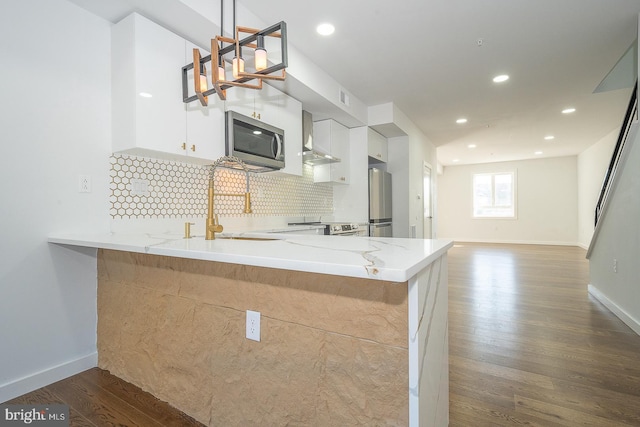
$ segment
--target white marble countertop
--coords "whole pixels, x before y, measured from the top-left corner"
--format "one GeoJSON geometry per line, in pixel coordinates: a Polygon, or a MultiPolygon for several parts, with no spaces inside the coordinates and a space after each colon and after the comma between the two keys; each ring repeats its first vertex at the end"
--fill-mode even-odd
{"type": "Polygon", "coordinates": [[[290,270],[401,282],[406,281],[445,253],[454,243],[448,240],[427,240],[419,239],[300,235],[252,232],[248,233],[223,233],[214,240],[206,241],[202,235],[187,239],[177,234],[113,233],[91,234],[62,234],[52,235],[47,239],[50,243],[107,249],[193,259],[231,263],[290,270]],[[224,236],[231,237],[254,237],[271,238],[276,240],[239,240],[219,238],[224,236]]]}

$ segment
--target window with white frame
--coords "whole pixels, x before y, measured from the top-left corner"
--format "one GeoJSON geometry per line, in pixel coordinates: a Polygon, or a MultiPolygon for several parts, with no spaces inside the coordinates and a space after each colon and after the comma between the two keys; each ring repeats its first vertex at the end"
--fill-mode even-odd
{"type": "Polygon", "coordinates": [[[485,173],[473,175],[473,218],[516,218],[516,187],[515,172],[502,172],[500,173],[485,173]]]}

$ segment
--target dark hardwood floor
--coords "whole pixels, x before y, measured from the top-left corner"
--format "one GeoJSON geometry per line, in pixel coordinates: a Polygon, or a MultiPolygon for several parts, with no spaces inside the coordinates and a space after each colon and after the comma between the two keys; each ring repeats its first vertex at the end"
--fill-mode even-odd
{"type": "MultiPolygon", "coordinates": [[[[640,426],[640,338],[587,293],[588,265],[584,250],[574,247],[518,245],[494,245],[461,243],[449,252],[450,426],[474,427],[491,426],[640,426]]],[[[64,403],[71,406],[71,426],[201,426],[201,424],[136,387],[95,368],[13,400],[8,403],[64,403]]]]}
{"type": "Polygon", "coordinates": [[[450,418],[451,426],[640,426],[640,338],[587,292],[589,277],[585,251],[576,247],[519,245],[488,245],[460,243],[449,252],[450,418]]]}
{"type": "Polygon", "coordinates": [[[19,397],[5,403],[14,404],[33,404],[56,403],[66,404],[70,406],[70,427],[81,427],[125,426],[130,427],[138,426],[142,427],[165,426],[185,427],[190,426],[204,426],[192,418],[145,392],[136,386],[122,380],[99,368],[94,368],[19,397]]]}

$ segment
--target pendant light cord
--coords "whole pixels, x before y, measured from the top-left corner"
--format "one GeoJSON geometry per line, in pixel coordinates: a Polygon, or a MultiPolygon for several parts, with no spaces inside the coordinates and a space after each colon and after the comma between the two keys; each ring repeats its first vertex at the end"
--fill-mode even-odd
{"type": "Polygon", "coordinates": [[[224,0],[221,0],[220,2],[220,6],[221,14],[220,12],[221,20],[221,34],[224,38],[224,0]]]}
{"type": "MultiPolygon", "coordinates": [[[[225,0],[221,0],[220,3],[220,8],[221,24],[220,28],[222,37],[225,37],[224,28],[224,4],[225,0]]],[[[233,26],[232,35],[235,39],[236,17],[236,0],[233,0],[233,4],[232,2],[233,8],[232,10],[233,14],[233,26]]],[[[224,46],[223,42],[221,45],[224,46]]]]}

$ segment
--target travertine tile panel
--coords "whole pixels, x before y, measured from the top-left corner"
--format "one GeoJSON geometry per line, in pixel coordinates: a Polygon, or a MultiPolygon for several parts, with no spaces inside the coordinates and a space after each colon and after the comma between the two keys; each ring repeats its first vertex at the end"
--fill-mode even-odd
{"type": "Polygon", "coordinates": [[[108,250],[99,255],[98,326],[99,366],[137,385],[209,425],[406,425],[408,421],[408,371],[406,285],[311,274],[304,274],[234,265],[133,254],[118,256],[108,250]],[[245,339],[245,309],[253,309],[262,312],[260,343],[245,339]],[[175,279],[179,288],[175,294],[169,284],[151,285],[175,279]]]}
{"type": "Polygon", "coordinates": [[[148,255],[128,252],[105,250],[99,250],[101,254],[98,259],[102,259],[98,266],[98,274],[106,277],[110,280],[133,284],[144,287],[176,295],[178,291],[178,272],[175,271],[175,259],[170,257],[148,255]]]}
{"type": "Polygon", "coordinates": [[[322,329],[373,340],[390,345],[407,347],[407,284],[283,270],[191,260],[177,260],[176,270],[181,271],[179,295],[213,304],[243,310],[249,309],[259,311],[267,316],[322,329]]]}
{"type": "MultiPolygon", "coordinates": [[[[211,408],[212,425],[285,425],[289,422],[297,425],[312,424],[315,417],[317,396],[320,388],[320,379],[324,369],[322,360],[323,332],[274,320],[262,318],[262,339],[259,343],[244,339],[240,340],[239,347],[227,346],[219,346],[212,368],[217,374],[214,388],[214,404],[211,408]]],[[[242,336],[242,331],[238,331],[233,336],[242,336]]]]}
{"type": "Polygon", "coordinates": [[[408,422],[408,351],[403,348],[382,346],[363,340],[347,340],[337,335],[328,335],[326,342],[325,374],[321,386],[320,401],[326,403],[328,410],[318,415],[317,425],[369,425],[406,426],[408,422]]]}
{"type": "Polygon", "coordinates": [[[209,331],[212,320],[204,305],[199,305],[189,300],[142,288],[127,286],[113,281],[99,285],[99,304],[98,340],[99,366],[151,392],[160,399],[165,400],[203,422],[208,421],[208,410],[211,400],[211,377],[210,362],[212,342],[209,331]]]}

